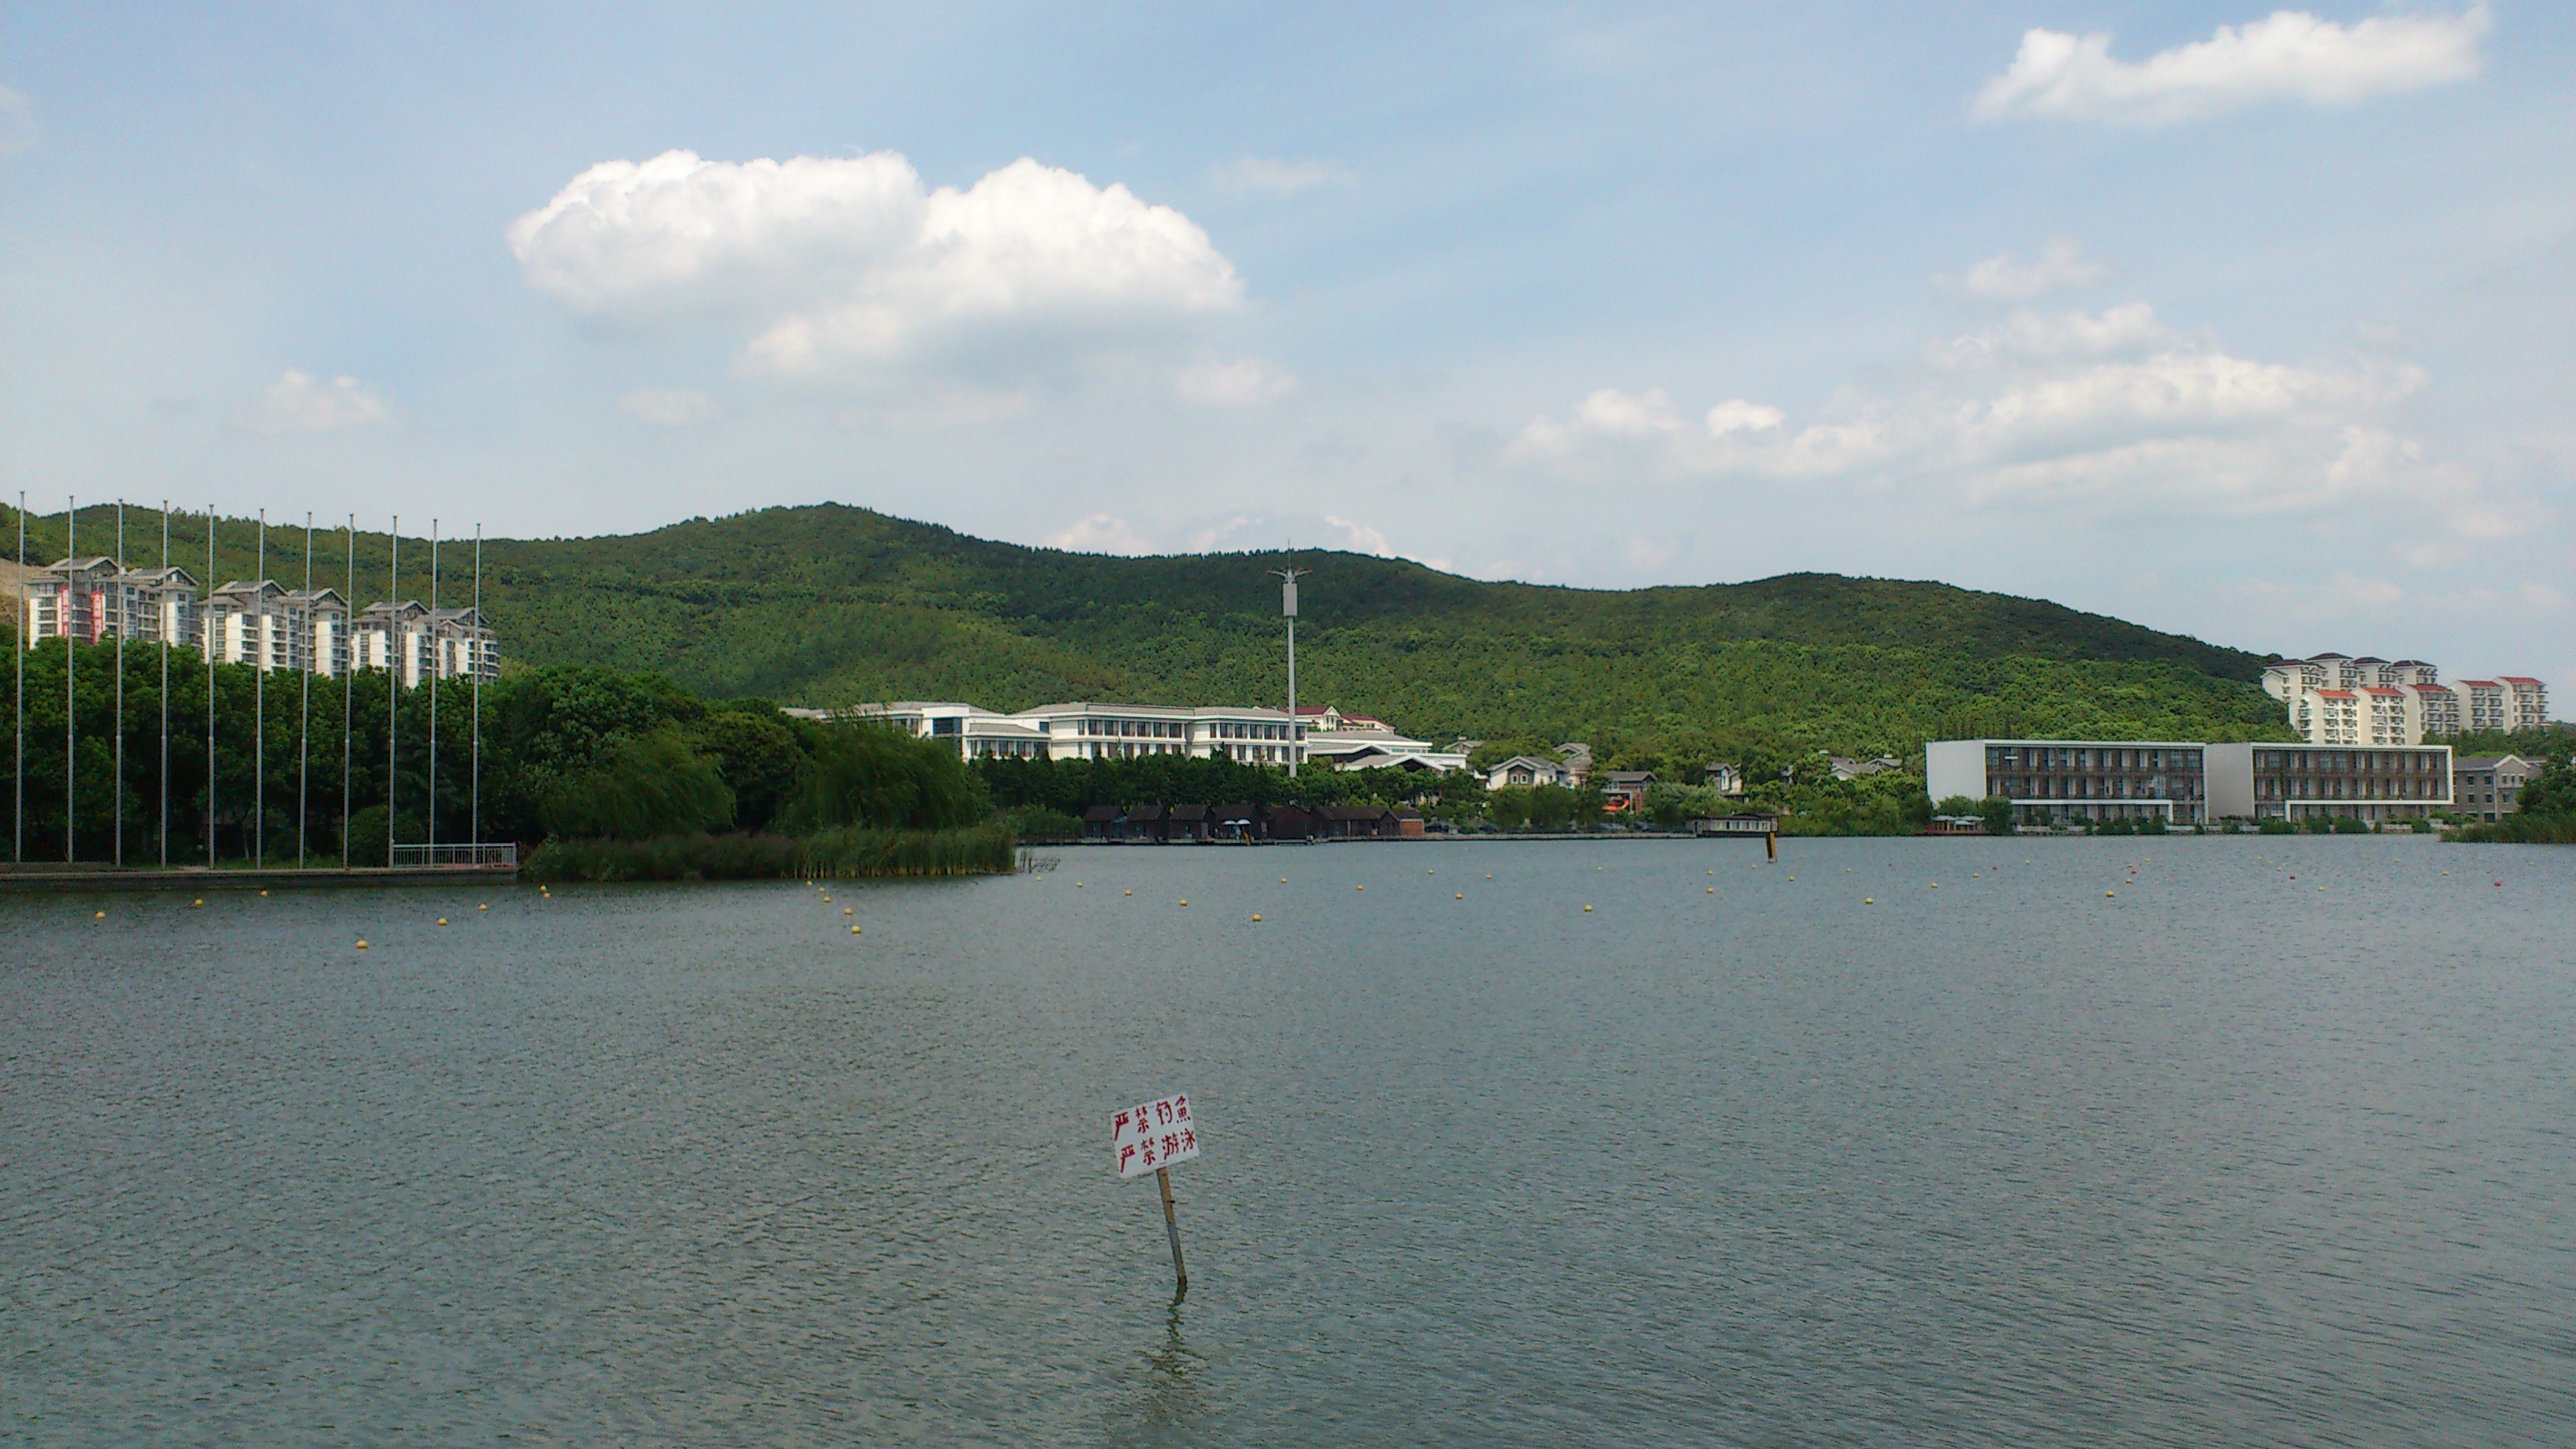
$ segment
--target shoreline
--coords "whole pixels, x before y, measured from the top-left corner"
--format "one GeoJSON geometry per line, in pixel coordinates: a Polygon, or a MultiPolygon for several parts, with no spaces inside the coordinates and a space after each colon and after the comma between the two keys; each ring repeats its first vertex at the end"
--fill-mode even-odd
{"type": "Polygon", "coordinates": [[[71,893],[109,891],[203,891],[288,888],[331,888],[368,886],[515,885],[520,877],[519,867],[349,867],[296,869],[124,868],[102,866],[44,869],[0,866],[0,893],[71,893]]]}

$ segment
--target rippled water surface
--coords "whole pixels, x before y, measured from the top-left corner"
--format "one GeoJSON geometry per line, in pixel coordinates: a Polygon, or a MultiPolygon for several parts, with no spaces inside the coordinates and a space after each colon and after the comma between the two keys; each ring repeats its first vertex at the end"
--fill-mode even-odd
{"type": "Polygon", "coordinates": [[[2575,852],[2374,839],[1787,842],[1776,866],[1741,841],[1066,850],[1041,874],[953,884],[602,888],[131,898],[0,900],[0,1439],[26,1443],[1127,1444],[2535,1444],[2576,1442],[2575,852]],[[1104,1148],[1114,1107],[1177,1087],[1201,1104],[1207,1154],[1174,1174],[1193,1288],[1176,1307],[1152,1179],[1116,1182],[1104,1148]]]}

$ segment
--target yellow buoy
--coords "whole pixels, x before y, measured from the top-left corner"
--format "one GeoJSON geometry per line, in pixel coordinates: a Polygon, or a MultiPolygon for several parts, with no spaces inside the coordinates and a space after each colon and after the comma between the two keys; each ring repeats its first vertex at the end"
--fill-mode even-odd
{"type": "Polygon", "coordinates": [[[268,890],[262,889],[258,892],[262,898],[266,898],[269,894],[268,890]]]}
{"type": "Polygon", "coordinates": [[[844,908],[844,916],[850,916],[854,914],[854,910],[851,908],[844,908]]]}
{"type": "Polygon", "coordinates": [[[488,904],[478,904],[478,911],[488,911],[488,904]]]}
{"type": "Polygon", "coordinates": [[[1262,915],[1258,913],[1254,913],[1250,918],[1253,923],[1260,923],[1263,919],[1262,915]]]}
{"type": "Polygon", "coordinates": [[[850,927],[851,934],[861,934],[862,928],[855,924],[850,927]]]}
{"type": "Polygon", "coordinates": [[[1864,897],[1864,905],[1874,905],[1874,898],[1864,897]]]}
{"type": "Polygon", "coordinates": [[[1589,906],[1585,906],[1584,909],[1588,911],[1588,910],[1593,909],[1589,906]]]}
{"type": "Polygon", "coordinates": [[[192,905],[196,907],[202,907],[204,903],[203,898],[197,898],[193,900],[192,905]]]}
{"type": "Polygon", "coordinates": [[[363,939],[358,939],[355,944],[355,949],[360,950],[364,950],[368,949],[368,943],[363,939]]]}
{"type": "Polygon", "coordinates": [[[1452,899],[1460,900],[1464,899],[1463,893],[1455,893],[1452,899]]]}
{"type": "Polygon", "coordinates": [[[1279,883],[1285,884],[1288,883],[1287,878],[1279,878],[1279,883]]]}
{"type": "Polygon", "coordinates": [[[2113,898],[2116,894],[2114,891],[2106,890],[2105,894],[2107,898],[2113,898]]]}
{"type": "Polygon", "coordinates": [[[1790,882],[1794,882],[1795,878],[1793,874],[1787,877],[1790,882]]]}
{"type": "MultiPolygon", "coordinates": [[[[1490,880],[1494,879],[1494,873],[1490,870],[1485,873],[1485,879],[1490,880]]],[[[1710,871],[1709,875],[1716,875],[1717,871],[1710,871]]],[[[1288,882],[1282,880],[1280,884],[1285,886],[1288,882]]],[[[2443,874],[2447,875],[2451,873],[2444,870],[2443,874]]]]}
{"type": "Polygon", "coordinates": [[[1930,888],[1935,889],[1939,889],[1939,883],[1935,882],[1936,883],[1931,883],[1930,888]]]}
{"type": "Polygon", "coordinates": [[[1364,892],[1366,886],[1360,885],[1354,888],[1358,891],[1364,892]]]}
{"type": "Polygon", "coordinates": [[[1077,888],[1083,888],[1084,882],[1076,881],[1077,888]]]}
{"type": "Polygon", "coordinates": [[[437,919],[437,925],[441,927],[446,927],[449,923],[447,918],[442,917],[437,919]]]}
{"type": "Polygon", "coordinates": [[[103,910],[95,912],[94,919],[104,920],[106,914],[103,910]]]}
{"type": "Polygon", "coordinates": [[[1178,902],[1181,907],[1185,907],[1190,903],[1185,899],[1183,899],[1178,902]]]}
{"type": "Polygon", "coordinates": [[[1436,869],[1427,869],[1426,874],[1436,874],[1436,869]]]}
{"type": "Polygon", "coordinates": [[[1706,888],[1706,893],[1714,894],[1714,887],[1706,888]]]}

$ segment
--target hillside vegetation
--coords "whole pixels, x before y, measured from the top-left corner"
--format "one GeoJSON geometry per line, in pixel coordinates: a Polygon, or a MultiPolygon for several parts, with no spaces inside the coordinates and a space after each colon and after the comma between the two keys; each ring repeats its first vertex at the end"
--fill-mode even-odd
{"type": "MultiPolygon", "coordinates": [[[[1798,574],[1739,584],[1612,591],[1473,581],[1400,560],[1306,549],[1299,655],[1301,700],[1379,715],[1426,737],[1588,739],[1609,753],[1678,759],[1706,749],[1916,753],[1925,737],[2013,734],[2230,740],[2286,738],[2278,706],[2253,684],[2264,658],[2043,602],[1928,583],[1798,574]]],[[[1285,689],[1274,555],[1111,557],[1005,545],[852,507],[820,505],[693,520],[635,536],[486,542],[483,597],[512,665],[589,664],[658,672],[703,697],[759,696],[813,706],[892,698],[961,698],[1008,710],[1061,699],[1202,703],[1279,702],[1285,689]]],[[[387,540],[381,533],[357,538],[360,603],[386,594],[387,540]]],[[[218,575],[252,573],[252,526],[227,518],[219,526],[218,575]]],[[[302,581],[301,531],[271,529],[268,573],[292,584],[302,581]]],[[[173,521],[174,562],[205,572],[205,517],[173,521]]],[[[466,601],[470,543],[443,545],[441,603],[466,601]]],[[[130,562],[158,561],[158,516],[129,514],[130,562]]],[[[336,534],[316,535],[315,582],[341,587],[345,558],[336,534]]],[[[428,547],[406,536],[402,594],[426,599],[428,547]]],[[[31,518],[31,556],[60,556],[62,519],[31,518]]],[[[82,511],[82,553],[112,541],[112,510],[82,511]]]]}

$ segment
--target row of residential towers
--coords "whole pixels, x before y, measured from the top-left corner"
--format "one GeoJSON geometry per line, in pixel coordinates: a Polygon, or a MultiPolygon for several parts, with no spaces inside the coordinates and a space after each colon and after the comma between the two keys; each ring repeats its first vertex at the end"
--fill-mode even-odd
{"type": "Polygon", "coordinates": [[[2393,660],[2328,653],[2305,659],[2277,659],[2266,667],[2261,681],[2266,691],[2284,703],[2290,723],[2309,744],[2363,746],[2416,745],[2457,735],[2539,729],[2547,718],[2547,692],[2541,680],[2520,675],[2442,684],[2434,665],[2414,659],[2393,660]]]}
{"type": "Polygon", "coordinates": [[[350,603],[336,589],[295,590],[269,580],[229,582],[207,593],[189,572],[177,567],[137,570],[104,556],[66,559],[29,573],[22,585],[22,637],[29,645],[65,636],[88,643],[172,644],[206,649],[217,661],[335,677],[347,671],[396,669],[405,688],[433,678],[493,682],[500,672],[497,638],[476,607],[431,609],[415,600],[372,603],[352,617],[350,603]]]}

